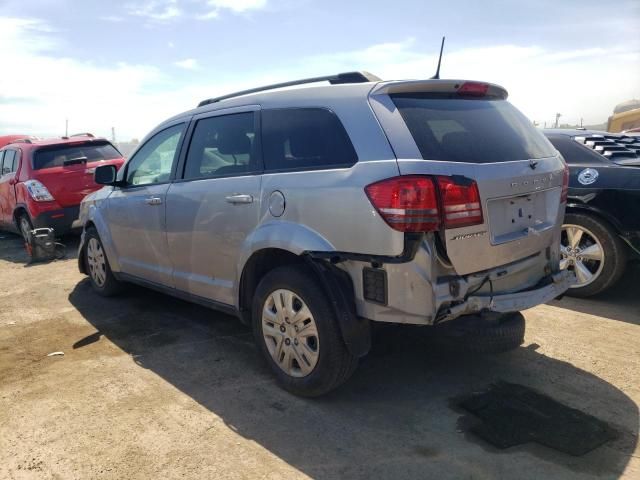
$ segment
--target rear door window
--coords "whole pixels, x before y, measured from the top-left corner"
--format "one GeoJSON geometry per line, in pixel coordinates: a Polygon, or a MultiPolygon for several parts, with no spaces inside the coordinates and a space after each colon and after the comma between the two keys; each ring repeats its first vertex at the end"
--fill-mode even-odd
{"type": "Polygon", "coordinates": [[[258,171],[259,167],[259,150],[255,133],[255,113],[248,112],[205,118],[197,121],[187,155],[184,178],[189,179],[244,175],[258,171]]]}
{"type": "Polygon", "coordinates": [[[34,153],[33,164],[34,170],[68,165],[120,158],[123,157],[118,150],[109,142],[103,142],[94,142],[78,145],[60,145],[41,148],[34,153]]]}
{"type": "Polygon", "coordinates": [[[348,135],[338,117],[331,110],[320,108],[292,108],[290,109],[274,109],[262,111],[262,136],[265,170],[276,171],[320,169],[347,167],[353,166],[359,160],[348,135]]]}
{"type": "Polygon", "coordinates": [[[554,149],[541,132],[536,129],[529,120],[507,101],[496,100],[447,98],[435,98],[431,95],[411,93],[390,95],[415,141],[423,159],[472,163],[486,163],[503,162],[548,157],[555,155],[554,149]]]}

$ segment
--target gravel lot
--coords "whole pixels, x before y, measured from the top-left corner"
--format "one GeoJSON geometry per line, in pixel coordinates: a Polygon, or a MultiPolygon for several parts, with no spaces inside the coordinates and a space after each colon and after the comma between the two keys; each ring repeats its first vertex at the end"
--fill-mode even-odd
{"type": "Polygon", "coordinates": [[[640,386],[640,267],[631,268],[618,289],[597,300],[580,301],[567,299],[526,311],[528,332],[524,347],[500,356],[455,355],[434,349],[424,329],[403,327],[381,330],[371,353],[347,385],[323,399],[303,400],[277,389],[253,345],[250,332],[231,317],[133,286],[122,298],[104,299],[93,294],[86,279],[78,273],[74,257],[77,240],[68,238],[69,259],[25,267],[26,257],[17,236],[0,233],[0,478],[268,478],[470,478],[640,478],[640,451],[638,444],[640,386]],[[451,399],[484,388],[500,379],[526,385],[609,423],[619,432],[619,437],[582,457],[572,457],[533,443],[499,451],[465,431],[451,399]],[[46,356],[61,350],[65,356],[46,356]]]}

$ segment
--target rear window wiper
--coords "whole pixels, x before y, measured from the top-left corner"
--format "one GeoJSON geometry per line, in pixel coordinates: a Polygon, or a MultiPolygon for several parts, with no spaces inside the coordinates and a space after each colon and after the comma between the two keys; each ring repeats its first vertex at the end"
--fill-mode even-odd
{"type": "Polygon", "coordinates": [[[63,165],[66,166],[83,163],[87,163],[88,157],[84,156],[80,157],[78,157],[63,161],[63,165]]]}

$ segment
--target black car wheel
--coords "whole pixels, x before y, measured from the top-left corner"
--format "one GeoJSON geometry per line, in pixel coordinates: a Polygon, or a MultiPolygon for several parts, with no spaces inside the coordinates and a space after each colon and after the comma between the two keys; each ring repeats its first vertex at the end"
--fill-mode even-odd
{"type": "Polygon", "coordinates": [[[31,234],[32,229],[33,231],[33,226],[30,220],[28,215],[26,213],[22,213],[19,217],[18,222],[19,229],[22,236],[26,244],[30,242],[31,234]]]}
{"type": "Polygon", "coordinates": [[[588,297],[602,292],[614,285],[624,272],[626,264],[626,248],[624,244],[610,225],[599,218],[592,215],[581,213],[568,213],[565,217],[561,239],[561,268],[571,270],[576,274],[577,282],[566,294],[578,297],[588,297]]]}
{"type": "Polygon", "coordinates": [[[336,388],[347,380],[357,368],[358,359],[349,352],[342,338],[334,309],[312,271],[300,265],[278,267],[266,274],[259,284],[255,293],[253,309],[253,327],[256,343],[280,385],[285,389],[297,395],[309,397],[320,396],[336,388]]]}
{"type": "Polygon", "coordinates": [[[87,272],[89,276],[91,284],[95,292],[106,297],[115,295],[121,291],[122,285],[115,277],[112,272],[101,241],[97,232],[94,228],[88,228],[85,233],[87,245],[84,248],[84,260],[87,272]]]}

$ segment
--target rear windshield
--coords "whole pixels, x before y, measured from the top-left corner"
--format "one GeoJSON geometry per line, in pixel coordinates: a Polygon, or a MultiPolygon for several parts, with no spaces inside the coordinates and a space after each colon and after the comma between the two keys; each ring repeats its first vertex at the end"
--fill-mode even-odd
{"type": "Polygon", "coordinates": [[[555,150],[542,133],[535,128],[528,119],[507,101],[497,100],[434,98],[432,96],[413,93],[392,95],[392,99],[400,112],[420,151],[423,159],[473,163],[485,163],[502,162],[547,157],[555,155],[555,150]]]}
{"type": "Polygon", "coordinates": [[[41,148],[34,153],[33,164],[35,170],[41,169],[104,160],[120,158],[122,156],[115,147],[108,142],[97,142],[93,142],[79,145],[61,145],[41,148]]]}

